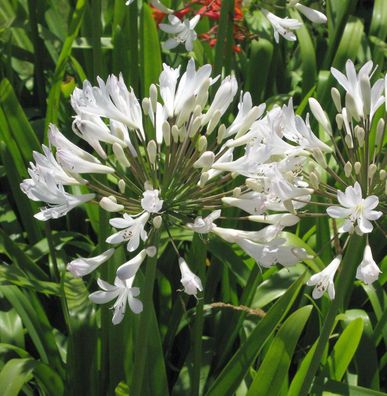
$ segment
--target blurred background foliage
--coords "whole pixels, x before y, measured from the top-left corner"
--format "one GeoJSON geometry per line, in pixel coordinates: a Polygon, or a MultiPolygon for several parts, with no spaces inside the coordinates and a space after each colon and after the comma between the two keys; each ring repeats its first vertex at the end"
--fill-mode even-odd
{"type": "MultiPolygon", "coordinates": [[[[322,219],[302,222],[288,237],[297,246],[305,246],[316,257],[290,269],[272,268],[263,271],[236,246],[227,246],[214,239],[202,240],[187,232],[178,232],[174,235],[192,268],[201,275],[205,288],[204,298],[198,302],[179,292],[179,277],[175,255],[165,234],[161,236],[162,247],[157,269],[157,283],[154,292],[154,311],[148,324],[151,337],[144,346],[138,331],[138,315],[127,315],[121,325],[113,327],[108,307],[97,308],[88,301],[88,293],[95,288],[95,278],[75,279],[65,271],[66,262],[77,255],[88,256],[102,250],[109,228],[107,215],[90,205],[72,211],[67,217],[47,223],[39,223],[32,218],[38,207],[21,193],[18,183],[27,176],[27,165],[46,138],[47,125],[54,121],[72,141],[70,96],[73,89],[87,78],[95,84],[96,76],[121,73],[140,98],[148,94],[149,84],[157,82],[163,61],[172,66],[185,65],[189,56],[193,56],[198,64],[212,63],[215,73],[235,73],[242,89],[251,91],[254,103],[283,104],[292,96],[300,114],[305,114],[308,96],[316,96],[325,109],[331,110],[330,89],[334,82],[329,72],[331,65],[341,70],[348,58],[359,64],[371,58],[378,67],[375,78],[386,68],[387,1],[335,0],[305,2],[317,8],[324,6],[328,19],[327,27],[306,23],[297,32],[297,42],[274,42],[271,27],[259,9],[263,2],[249,1],[242,8],[247,34],[235,52],[232,38],[234,1],[223,0],[216,43],[212,46],[206,41],[196,40],[191,55],[183,51],[163,52],[160,43],[167,38],[157,27],[149,5],[140,1],[128,7],[123,0],[0,0],[0,374],[1,395],[169,395],[299,395],[303,394],[382,395],[386,391],[387,365],[387,296],[383,287],[387,279],[387,265],[383,255],[384,239],[381,233],[373,235],[374,254],[383,272],[373,287],[356,282],[349,290],[337,316],[316,374],[309,368],[330,303],[325,297],[317,303],[310,298],[310,289],[303,286],[308,272],[320,271],[333,255],[329,243],[331,233],[328,222],[322,219]]],[[[110,280],[126,255],[123,249],[102,271],[104,279],[110,280]]],[[[346,260],[360,261],[361,239],[354,241],[346,260]]],[[[206,32],[212,22],[202,18],[197,32],[206,32]]],[[[175,10],[179,7],[180,1],[163,1],[175,10]]],[[[265,1],[270,4],[285,5],[285,1],[265,1]]],[[[290,17],[301,18],[294,9],[290,17]]],[[[229,219],[224,225],[233,226],[229,219]]]]}

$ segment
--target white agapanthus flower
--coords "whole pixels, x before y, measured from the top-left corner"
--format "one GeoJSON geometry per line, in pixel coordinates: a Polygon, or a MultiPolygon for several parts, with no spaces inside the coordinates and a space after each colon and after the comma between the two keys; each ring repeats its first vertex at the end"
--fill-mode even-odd
{"type": "Polygon", "coordinates": [[[266,9],[262,9],[262,11],[271,24],[274,30],[274,37],[276,42],[279,43],[279,34],[284,38],[289,41],[296,41],[296,36],[293,31],[299,29],[302,25],[302,23],[295,19],[289,18],[281,18],[272,13],[266,9]]]}
{"type": "Polygon", "coordinates": [[[184,44],[187,51],[193,51],[193,41],[197,39],[197,34],[194,30],[196,26],[200,19],[199,13],[190,20],[186,19],[182,21],[175,15],[169,15],[168,18],[169,24],[165,24],[163,23],[159,24],[159,28],[163,31],[173,36],[163,43],[163,48],[168,49],[172,49],[176,47],[181,44],[184,44]]]}
{"type": "Polygon", "coordinates": [[[101,290],[94,292],[89,296],[90,300],[96,304],[104,304],[116,299],[116,300],[112,308],[114,309],[112,324],[119,324],[125,316],[126,306],[128,304],[131,310],[135,313],[140,313],[143,309],[143,305],[141,301],[136,298],[140,293],[140,289],[137,287],[132,287],[134,277],[126,280],[121,280],[120,278],[116,277],[113,285],[100,279],[96,280],[101,290]]]}
{"type": "Polygon", "coordinates": [[[322,297],[322,296],[326,290],[330,299],[332,300],[335,298],[334,277],[336,272],[339,267],[342,258],[341,254],[333,259],[331,263],[319,273],[313,275],[307,282],[307,286],[315,286],[312,293],[313,298],[317,299],[322,297]]]}
{"type": "Polygon", "coordinates": [[[321,12],[312,8],[308,7],[304,5],[299,2],[301,0],[289,0],[289,5],[294,7],[300,12],[308,19],[312,22],[317,24],[326,23],[327,21],[327,17],[321,12]]]}
{"type": "Polygon", "coordinates": [[[341,218],[345,219],[344,224],[339,228],[339,232],[348,232],[352,233],[354,230],[359,234],[368,233],[372,232],[373,228],[371,221],[374,221],[378,219],[382,216],[382,212],[373,210],[379,205],[379,200],[377,196],[373,195],[363,199],[362,196],[362,192],[360,184],[356,182],[353,187],[348,185],[344,193],[341,191],[337,191],[337,198],[341,206],[332,206],[327,209],[328,215],[333,218],[341,218]]]}
{"type": "Polygon", "coordinates": [[[81,277],[91,273],[96,269],[102,264],[110,259],[114,253],[115,249],[111,248],[99,255],[94,257],[86,258],[80,257],[69,262],[67,266],[67,270],[71,272],[75,277],[81,277]]]}
{"type": "MultiPolygon", "coordinates": [[[[166,14],[172,13],[173,11],[165,6],[160,0],[150,0],[151,5],[156,8],[162,12],[166,14]]],[[[125,4],[125,5],[129,5],[133,3],[136,0],[127,0],[125,4]]]]}
{"type": "Polygon", "coordinates": [[[181,282],[184,288],[184,291],[186,294],[196,296],[198,292],[203,290],[202,282],[201,282],[200,278],[196,275],[189,269],[188,265],[184,259],[180,257],[178,261],[179,261],[179,266],[181,274],[181,282]]]}
{"type": "Polygon", "coordinates": [[[373,258],[371,249],[369,245],[367,244],[364,251],[363,259],[359,266],[358,266],[356,274],[356,278],[362,281],[367,285],[371,284],[377,280],[381,271],[377,265],[373,258]]]}

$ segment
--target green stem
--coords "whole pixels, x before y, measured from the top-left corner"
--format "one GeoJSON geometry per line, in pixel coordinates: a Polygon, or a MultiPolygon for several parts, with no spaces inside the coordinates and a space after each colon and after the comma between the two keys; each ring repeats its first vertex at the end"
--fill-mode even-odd
{"type": "MultiPolygon", "coordinates": [[[[132,383],[132,390],[131,394],[135,396],[143,396],[142,390],[145,374],[145,365],[148,357],[151,359],[148,355],[149,324],[154,307],[153,306],[153,291],[156,274],[157,256],[157,252],[154,257],[148,257],[146,268],[142,297],[144,308],[141,314],[137,333],[139,336],[136,343],[135,350],[135,362],[132,383]]],[[[159,230],[156,229],[150,244],[153,245],[158,249],[159,237],[159,230]]]]}
{"type": "MultiPolygon", "coordinates": [[[[204,293],[200,292],[196,308],[196,315],[194,323],[192,337],[193,359],[193,363],[191,385],[191,396],[198,396],[200,391],[200,375],[202,364],[203,335],[204,315],[204,293]]],[[[197,267],[198,275],[202,281],[203,285],[205,284],[205,278],[206,274],[205,267],[205,262],[207,255],[207,249],[203,242],[200,238],[198,234],[195,234],[192,241],[192,245],[190,253],[190,261],[197,267]]]]}
{"type": "Polygon", "coordinates": [[[324,324],[313,356],[298,396],[306,396],[310,394],[309,391],[318,369],[327,343],[334,326],[337,313],[344,308],[345,299],[352,284],[358,261],[363,244],[362,240],[359,236],[353,235],[350,240],[347,252],[341,264],[341,269],[338,275],[335,287],[336,291],[336,296],[331,304],[328,312],[324,320],[324,324]]]}

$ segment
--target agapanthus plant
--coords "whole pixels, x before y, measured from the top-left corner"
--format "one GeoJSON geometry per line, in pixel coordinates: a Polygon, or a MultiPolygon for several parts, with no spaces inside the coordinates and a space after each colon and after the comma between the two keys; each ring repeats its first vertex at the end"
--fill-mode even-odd
{"type": "MultiPolygon", "coordinates": [[[[71,103],[76,115],[72,124],[74,133],[87,142],[97,155],[91,154],[72,143],[52,124],[49,133],[50,149],[43,146],[44,154],[34,153],[36,162],[29,170],[31,177],[22,183],[21,188],[30,198],[47,204],[36,216],[40,221],[60,217],[83,202],[92,202],[117,215],[109,221],[114,230],[106,241],[112,248],[96,257],[74,259],[67,267],[75,276],[88,275],[114,255],[114,247],[125,244],[129,253],[138,252],[118,268],[114,285],[98,279],[101,290],[91,294],[90,299],[99,305],[115,299],[113,323],[122,321],[127,302],[134,313],[142,310],[140,290],[132,285],[137,272],[147,257],[157,257],[158,245],[153,246],[154,236],[162,230],[167,232],[177,254],[176,268],[180,268],[182,285],[187,294],[196,296],[203,289],[201,281],[189,268],[173,240],[171,230],[186,228],[198,234],[210,234],[227,242],[237,244],[262,267],[293,265],[309,256],[304,249],[290,246],[280,232],[286,227],[294,225],[303,217],[329,216],[343,222],[338,229],[339,233],[370,233],[382,213],[374,209],[385,206],[385,177],[381,155],[385,123],[381,118],[376,125],[375,139],[371,145],[371,127],[376,110],[384,103],[383,80],[378,80],[371,88],[370,77],[373,63],[366,63],[357,76],[352,62],[347,63],[348,78],[335,70],[331,70],[346,90],[346,107],[342,108],[337,88],[331,91],[338,110],[338,132],[334,132],[328,118],[315,99],[310,99],[312,112],[331,140],[331,144],[324,143],[312,132],[308,114],[305,120],[294,112],[292,101],[282,107],[275,106],[264,114],[266,105],[253,106],[250,94],[241,92],[236,116],[230,124],[224,116],[239,91],[234,76],[225,77],[219,84],[218,77],[211,78],[211,65],[205,65],[196,70],[194,61],[190,60],[184,73],[165,65],[157,85],[150,86],[150,96],[139,102],[132,89],[127,88],[122,78],[111,75],[105,82],[98,78],[98,86],[93,86],[87,81],[73,92],[71,103]],[[238,219],[267,224],[256,232],[219,227],[223,206],[235,206],[248,214],[238,219]],[[66,192],[65,186],[83,184],[91,193],[76,196],[66,192]],[[209,90],[216,83],[220,85],[209,103],[209,90]],[[95,176],[99,173],[108,175],[106,184],[95,176]],[[318,213],[309,210],[317,205],[325,209],[318,213]],[[334,183],[322,180],[324,171],[334,183]],[[341,166],[346,169],[344,177],[336,170],[341,166]]],[[[326,289],[334,298],[333,280],[346,244],[337,251],[338,257],[320,273],[310,278],[309,285],[317,285],[312,295],[318,299],[326,289]]],[[[368,245],[357,273],[358,278],[369,284],[377,278],[378,271],[368,245]]]]}

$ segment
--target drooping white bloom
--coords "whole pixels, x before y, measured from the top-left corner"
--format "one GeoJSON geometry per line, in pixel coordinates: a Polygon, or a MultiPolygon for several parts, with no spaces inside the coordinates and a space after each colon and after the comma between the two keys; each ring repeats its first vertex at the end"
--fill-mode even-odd
{"type": "Polygon", "coordinates": [[[114,75],[110,75],[105,83],[101,78],[97,77],[99,87],[92,87],[89,81],[84,81],[83,85],[83,89],[75,88],[71,97],[71,102],[72,106],[79,116],[83,113],[88,113],[103,117],[107,117],[123,123],[131,129],[138,130],[143,136],[143,128],[141,107],[134,93],[133,89],[128,90],[121,74],[118,78],[114,75]]]}
{"type": "Polygon", "coordinates": [[[185,260],[181,257],[179,259],[179,266],[181,274],[181,282],[184,288],[184,292],[189,295],[194,295],[196,298],[196,296],[198,292],[203,290],[202,282],[201,282],[200,278],[196,275],[189,269],[188,265],[185,260]]]}
{"type": "Polygon", "coordinates": [[[160,191],[156,189],[148,189],[143,192],[143,197],[141,200],[141,207],[146,211],[150,213],[159,213],[162,208],[163,203],[164,201],[159,198],[160,191]]]}
{"type": "Polygon", "coordinates": [[[179,18],[174,15],[168,15],[169,24],[165,24],[163,23],[159,24],[160,29],[167,33],[173,35],[162,45],[166,49],[172,49],[176,47],[180,44],[184,44],[187,51],[192,51],[193,47],[193,42],[197,37],[195,30],[194,30],[196,26],[200,19],[200,15],[196,15],[190,20],[185,20],[181,21],[179,18]]]}
{"type": "Polygon", "coordinates": [[[34,150],[33,155],[36,165],[30,162],[31,171],[38,175],[44,178],[44,174],[50,173],[57,182],[63,185],[73,185],[80,184],[81,180],[77,180],[76,178],[69,174],[59,165],[54,156],[48,147],[42,144],[44,155],[35,151],[34,150]]]}
{"type": "Polygon", "coordinates": [[[21,190],[32,200],[45,202],[49,206],[40,208],[40,212],[33,216],[39,220],[46,221],[50,219],[55,219],[66,215],[69,211],[78,206],[93,199],[96,194],[73,195],[66,192],[61,184],[57,184],[54,177],[48,173],[41,177],[37,176],[31,170],[30,174],[32,179],[25,179],[20,185],[21,190]]]}
{"type": "Polygon", "coordinates": [[[378,219],[382,216],[382,212],[373,210],[378,206],[379,200],[377,196],[372,195],[364,199],[362,197],[362,191],[359,183],[355,182],[354,186],[348,186],[344,193],[338,189],[337,198],[341,206],[332,206],[327,209],[328,215],[333,218],[344,218],[345,220],[344,224],[339,228],[339,232],[347,232],[351,233],[355,230],[359,234],[372,232],[373,228],[371,221],[374,221],[378,219]]]}
{"type": "Polygon", "coordinates": [[[265,9],[262,9],[262,11],[271,24],[274,30],[274,37],[276,42],[279,43],[279,35],[290,41],[296,41],[296,36],[292,31],[299,29],[302,25],[298,20],[289,18],[281,18],[277,16],[265,9]]]}
{"type": "Polygon", "coordinates": [[[138,247],[140,243],[140,237],[142,241],[147,241],[147,233],[145,229],[145,226],[150,216],[149,212],[145,212],[137,217],[132,217],[125,213],[122,218],[113,218],[108,222],[114,227],[122,230],[112,235],[106,239],[106,243],[118,244],[128,240],[127,249],[130,252],[135,251],[138,247]]]}
{"type": "Polygon", "coordinates": [[[318,273],[313,275],[307,282],[307,286],[315,286],[315,287],[312,293],[313,298],[316,299],[321,298],[326,290],[330,299],[332,300],[335,298],[334,277],[337,270],[340,264],[342,257],[341,255],[338,255],[325,269],[318,273]]]}
{"type": "Polygon", "coordinates": [[[116,249],[112,248],[95,257],[86,258],[80,257],[69,262],[67,266],[67,270],[71,272],[75,277],[81,277],[86,275],[92,272],[105,262],[110,259],[116,249]]]}
{"type": "Polygon", "coordinates": [[[301,4],[297,1],[296,5],[295,3],[294,5],[296,9],[312,22],[318,24],[325,23],[327,22],[327,18],[323,13],[319,11],[303,5],[301,4]]]}
{"type": "Polygon", "coordinates": [[[123,264],[118,268],[116,273],[119,278],[124,280],[131,278],[135,276],[140,266],[147,256],[152,257],[156,254],[157,250],[155,246],[150,246],[144,249],[133,258],[127,262],[123,264]]]}
{"type": "Polygon", "coordinates": [[[202,234],[206,234],[212,231],[215,226],[216,228],[216,226],[213,222],[220,217],[221,213],[221,210],[215,210],[207,216],[203,218],[199,216],[195,218],[194,223],[189,223],[188,222],[187,227],[193,231],[202,234]]]}
{"type": "MultiPolygon", "coordinates": [[[[166,14],[172,13],[174,11],[164,6],[166,5],[162,4],[160,0],[150,0],[150,3],[156,8],[162,12],[166,14]]],[[[125,4],[125,5],[129,5],[133,3],[136,0],[127,0],[125,4]]]]}
{"type": "Polygon", "coordinates": [[[143,305],[141,301],[136,298],[140,293],[139,287],[132,287],[134,277],[126,280],[121,280],[120,278],[116,277],[113,285],[100,279],[96,280],[101,289],[103,289],[90,294],[89,299],[96,304],[104,304],[113,300],[117,299],[113,306],[114,312],[112,322],[115,325],[120,323],[124,316],[126,309],[126,304],[128,304],[131,310],[135,313],[140,313],[143,309],[143,305]]]}
{"type": "Polygon", "coordinates": [[[373,258],[372,254],[371,247],[367,244],[364,251],[363,259],[359,266],[358,266],[356,274],[356,278],[362,281],[367,285],[371,284],[378,279],[380,273],[382,272],[377,265],[373,258]]]}

